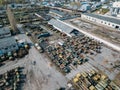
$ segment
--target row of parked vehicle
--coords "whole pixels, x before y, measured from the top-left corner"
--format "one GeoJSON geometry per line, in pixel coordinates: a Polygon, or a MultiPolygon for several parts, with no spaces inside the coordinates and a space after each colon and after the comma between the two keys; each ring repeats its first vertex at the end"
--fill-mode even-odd
{"type": "Polygon", "coordinates": [[[120,88],[114,83],[105,75],[102,73],[97,72],[93,70],[89,71],[91,72],[84,72],[76,74],[70,82],[71,84],[72,82],[72,86],[76,89],[74,90],[85,90],[83,89],[88,90],[120,90],[120,88]]]}
{"type": "Polygon", "coordinates": [[[26,75],[24,74],[23,73],[23,69],[25,68],[21,67],[17,67],[17,68],[11,70],[6,72],[7,73],[5,73],[1,75],[0,76],[0,90],[23,90],[23,87],[26,79],[26,75]]]}

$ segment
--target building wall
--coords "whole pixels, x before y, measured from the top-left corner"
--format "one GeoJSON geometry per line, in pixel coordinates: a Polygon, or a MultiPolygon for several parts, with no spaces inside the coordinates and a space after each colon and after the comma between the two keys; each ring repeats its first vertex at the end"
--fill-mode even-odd
{"type": "Polygon", "coordinates": [[[81,16],[82,19],[85,19],[93,22],[96,23],[110,27],[115,29],[120,30],[120,26],[120,25],[107,21],[98,19],[98,18],[91,17],[83,14],[81,16]],[[119,28],[117,28],[118,26],[119,28]]]}

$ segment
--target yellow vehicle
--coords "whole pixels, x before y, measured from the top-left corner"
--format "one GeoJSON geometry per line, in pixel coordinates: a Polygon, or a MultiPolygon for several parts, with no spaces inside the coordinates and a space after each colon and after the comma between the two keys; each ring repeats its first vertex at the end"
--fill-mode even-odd
{"type": "Polygon", "coordinates": [[[96,89],[92,84],[89,88],[89,90],[96,90],[96,89]]]}
{"type": "Polygon", "coordinates": [[[105,80],[107,77],[108,76],[102,75],[101,78],[103,80],[105,80]]]}
{"type": "Polygon", "coordinates": [[[100,80],[100,77],[102,77],[98,74],[92,78],[96,81],[100,80]]]}
{"type": "Polygon", "coordinates": [[[79,80],[76,78],[74,78],[73,81],[75,83],[77,83],[79,80]]]}
{"type": "Polygon", "coordinates": [[[76,76],[76,78],[78,78],[79,79],[81,75],[79,72],[76,76]]]}

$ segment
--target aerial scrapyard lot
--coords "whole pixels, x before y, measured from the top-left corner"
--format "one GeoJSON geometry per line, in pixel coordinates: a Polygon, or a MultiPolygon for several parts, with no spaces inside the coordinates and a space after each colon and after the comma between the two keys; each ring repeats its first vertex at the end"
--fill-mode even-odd
{"type": "MultiPolygon", "coordinates": [[[[22,84],[24,90],[55,90],[61,88],[59,87],[73,88],[76,90],[79,88],[86,88],[86,90],[90,90],[90,87],[101,88],[103,89],[106,88],[110,89],[111,88],[118,87],[111,81],[114,80],[117,74],[119,74],[119,62],[120,56],[119,52],[113,50],[107,47],[102,43],[99,42],[84,35],[77,31],[77,35],[74,31],[71,35],[75,35],[71,37],[70,37],[56,29],[51,25],[46,22],[48,21],[39,18],[34,15],[36,12],[43,16],[47,13],[48,13],[48,9],[43,9],[47,11],[45,11],[44,12],[42,8],[36,8],[38,9],[28,10],[22,10],[24,11],[15,10],[15,16],[18,21],[22,24],[23,24],[23,29],[25,33],[26,34],[20,34],[15,36],[15,38],[20,39],[24,39],[29,43],[31,47],[29,51],[29,54],[18,60],[8,62],[3,66],[0,69],[1,74],[5,73],[5,72],[15,68],[16,67],[21,66],[19,67],[24,67],[23,71],[26,75],[25,82],[26,83],[22,84]],[[85,79],[84,78],[88,79],[90,85],[86,86],[86,85],[79,87],[80,85],[81,79],[85,79]],[[98,82],[102,82],[103,77],[101,76],[105,76],[105,78],[106,82],[104,82],[106,86],[103,86],[98,82]],[[74,87],[67,87],[67,83],[74,85],[72,86],[74,87]],[[80,73],[79,77],[75,76],[79,73],[80,73]],[[111,82],[112,83],[108,84],[107,80],[111,82]],[[94,79],[93,81],[89,81],[90,79],[94,79]],[[19,18],[19,14],[20,16],[20,21],[19,18]]],[[[116,88],[115,90],[119,90],[120,89],[116,88]]]]}

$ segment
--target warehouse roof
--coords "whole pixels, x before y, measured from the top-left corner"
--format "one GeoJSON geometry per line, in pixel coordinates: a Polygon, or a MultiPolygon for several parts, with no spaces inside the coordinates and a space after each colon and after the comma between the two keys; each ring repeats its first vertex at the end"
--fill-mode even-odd
{"type": "Polygon", "coordinates": [[[15,39],[13,37],[9,37],[9,38],[0,39],[0,49],[3,48],[4,48],[8,47],[17,43],[15,39]]]}
{"type": "Polygon", "coordinates": [[[59,21],[59,20],[52,19],[48,22],[55,27],[59,28],[62,32],[64,32],[68,34],[70,34],[74,29],[67,25],[59,21]]]}
{"type": "Polygon", "coordinates": [[[99,15],[88,13],[84,13],[84,15],[88,15],[88,16],[97,18],[103,20],[114,23],[120,25],[120,20],[118,19],[113,18],[105,16],[99,15]]]}
{"type": "Polygon", "coordinates": [[[5,34],[10,33],[10,29],[7,27],[3,27],[5,28],[0,28],[0,34],[5,34]]]}

